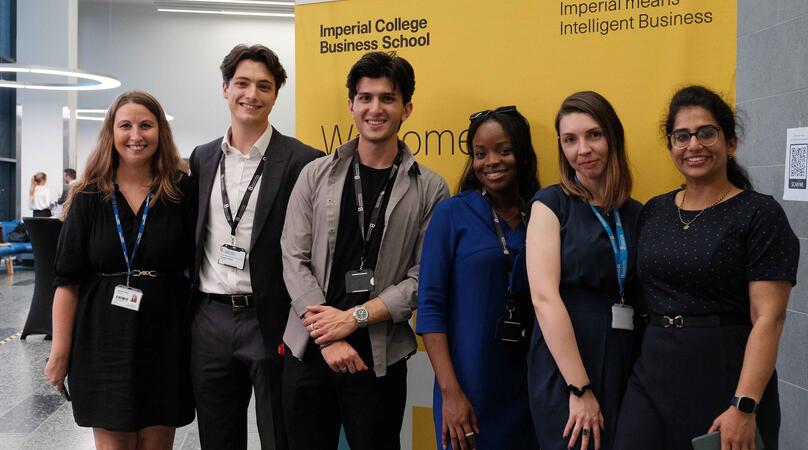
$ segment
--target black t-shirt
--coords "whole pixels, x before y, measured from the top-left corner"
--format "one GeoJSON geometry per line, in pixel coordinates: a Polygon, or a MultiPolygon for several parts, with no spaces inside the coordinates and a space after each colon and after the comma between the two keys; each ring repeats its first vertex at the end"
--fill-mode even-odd
{"type": "Polygon", "coordinates": [[[770,196],[751,191],[744,191],[720,204],[706,210],[695,220],[698,211],[682,211],[682,221],[694,220],[687,231],[683,229],[674,200],[675,191],[654,198],[645,205],[640,220],[638,271],[650,312],[658,314],[734,314],[749,317],[749,282],[763,280],[785,280],[795,283],[799,253],[799,242],[792,230],[781,206],[770,196]]]}
{"type": "MultiPolygon", "coordinates": [[[[352,166],[346,178],[342,196],[339,222],[334,255],[326,297],[326,304],[341,310],[348,310],[369,300],[369,292],[348,294],[345,291],[345,272],[359,269],[363,251],[363,240],[359,226],[352,166]]],[[[375,169],[359,163],[362,187],[364,211],[365,233],[367,233],[373,209],[379,195],[387,183],[391,168],[375,169]]],[[[384,218],[387,205],[389,201],[391,185],[385,194],[381,207],[378,220],[370,242],[364,268],[375,269],[385,224],[384,218]]],[[[359,329],[346,339],[355,349],[368,367],[373,365],[372,354],[367,329],[359,329]]]]}

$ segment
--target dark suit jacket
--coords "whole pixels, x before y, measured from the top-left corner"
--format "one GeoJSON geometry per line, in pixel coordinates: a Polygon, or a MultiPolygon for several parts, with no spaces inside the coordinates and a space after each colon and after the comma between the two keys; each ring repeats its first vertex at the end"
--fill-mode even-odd
{"type": "MultiPolygon", "coordinates": [[[[248,252],[251,281],[256,311],[268,355],[277,356],[277,346],[281,344],[290,306],[290,299],[283,280],[280,241],[289,196],[301,170],[307,163],[325,154],[283,134],[274,129],[267,150],[267,156],[257,198],[256,209],[248,252]]],[[[222,154],[221,145],[221,137],[195,148],[189,160],[192,177],[198,188],[198,216],[195,239],[197,251],[195,259],[194,285],[199,287],[199,276],[207,235],[206,230],[210,196],[222,154]]]]}

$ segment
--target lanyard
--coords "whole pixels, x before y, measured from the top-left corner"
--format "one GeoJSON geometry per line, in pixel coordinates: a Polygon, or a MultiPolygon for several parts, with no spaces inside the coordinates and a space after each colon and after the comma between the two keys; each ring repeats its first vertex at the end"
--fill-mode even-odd
{"type": "MultiPolygon", "coordinates": [[[[504,255],[507,260],[506,271],[506,279],[510,288],[510,283],[513,266],[513,258],[507,246],[507,242],[504,233],[499,217],[493,207],[489,204],[492,214],[495,229],[504,255]]],[[[520,211],[520,215],[522,223],[525,224],[525,215],[523,211],[520,211]]],[[[483,190],[482,195],[487,199],[485,190],[483,190]]]]}
{"type": "Polygon", "coordinates": [[[367,235],[365,232],[365,219],[363,194],[360,171],[360,166],[357,154],[353,155],[354,188],[356,197],[357,212],[360,229],[363,240],[363,251],[360,266],[360,270],[364,269],[364,265],[373,233],[378,223],[381,207],[387,193],[392,190],[392,186],[397,175],[398,169],[402,159],[402,152],[399,151],[383,188],[378,196],[370,217],[367,235]]]}
{"type": "Polygon", "coordinates": [[[590,203],[590,207],[600,222],[609,237],[616,265],[617,279],[619,289],[621,305],[624,301],[624,284],[627,274],[627,270],[628,254],[625,236],[618,209],[614,208],[614,212],[617,237],[614,234],[605,219],[595,206],[590,203]]]}
{"type": "Polygon", "coordinates": [[[123,232],[118,208],[116,190],[117,192],[119,186],[115,185],[112,194],[112,204],[117,230],[123,253],[127,269],[126,276],[126,280],[127,288],[129,285],[129,278],[132,271],[131,267],[137,250],[141,241],[142,235],[143,235],[148,214],[151,194],[151,189],[147,194],[143,213],[137,237],[133,247],[131,257],[128,254],[125,240],[123,232]]]}
{"type": "Polygon", "coordinates": [[[253,192],[256,185],[262,174],[266,157],[266,152],[262,157],[243,196],[235,217],[232,217],[229,199],[227,192],[225,180],[225,162],[227,155],[223,155],[220,162],[220,181],[221,193],[225,216],[231,228],[231,243],[235,245],[236,229],[248,205],[249,199],[253,192]]]}

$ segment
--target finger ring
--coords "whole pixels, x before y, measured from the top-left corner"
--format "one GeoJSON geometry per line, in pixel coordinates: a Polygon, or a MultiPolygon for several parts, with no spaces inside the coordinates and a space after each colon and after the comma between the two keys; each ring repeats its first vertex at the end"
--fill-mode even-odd
{"type": "Polygon", "coordinates": [[[309,328],[310,331],[313,331],[314,330],[313,325],[314,324],[310,324],[308,328],[309,328]]]}
{"type": "Polygon", "coordinates": [[[476,433],[472,431],[471,432],[465,433],[465,437],[470,437],[475,435],[476,433]]]}
{"type": "Polygon", "coordinates": [[[341,367],[340,370],[340,372],[344,373],[348,371],[347,368],[348,367],[341,367]]]}
{"type": "Polygon", "coordinates": [[[588,437],[590,433],[590,429],[588,428],[583,428],[582,431],[582,436],[584,437],[588,437]]]}

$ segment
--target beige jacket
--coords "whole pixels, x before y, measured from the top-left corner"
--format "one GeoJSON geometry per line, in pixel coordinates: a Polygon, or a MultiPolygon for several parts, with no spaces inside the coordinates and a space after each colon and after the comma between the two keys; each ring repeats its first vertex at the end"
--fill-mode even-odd
{"type": "MultiPolygon", "coordinates": [[[[385,223],[375,273],[375,288],[370,294],[370,298],[380,297],[391,314],[391,320],[369,325],[368,329],[376,376],[384,376],[388,366],[416,352],[416,338],[408,322],[417,306],[418,275],[423,237],[436,204],[449,196],[446,180],[427,168],[419,166],[405,144],[399,140],[399,146],[404,152],[401,167],[395,181],[385,213],[385,223]]],[[[312,161],[302,170],[289,200],[281,241],[284,280],[292,301],[287,325],[283,338],[295,357],[302,359],[309,341],[309,335],[301,319],[308,306],[325,303],[325,289],[328,285],[335,249],[343,189],[358,142],[354,139],[338,148],[333,155],[312,161]]]]}

